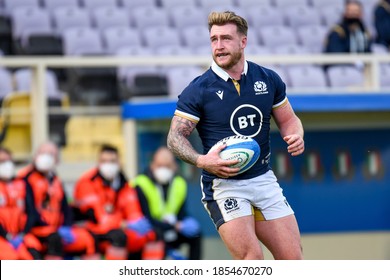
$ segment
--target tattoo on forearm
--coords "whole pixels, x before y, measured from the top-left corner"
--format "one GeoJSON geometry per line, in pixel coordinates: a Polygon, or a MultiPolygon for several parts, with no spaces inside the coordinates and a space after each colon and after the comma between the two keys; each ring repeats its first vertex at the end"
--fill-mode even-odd
{"type": "Polygon", "coordinates": [[[186,119],[180,117],[174,116],[172,120],[171,127],[169,132],[167,141],[169,149],[178,157],[184,161],[191,164],[196,165],[196,162],[199,155],[194,149],[188,139],[188,138],[196,126],[196,124],[186,119]]]}

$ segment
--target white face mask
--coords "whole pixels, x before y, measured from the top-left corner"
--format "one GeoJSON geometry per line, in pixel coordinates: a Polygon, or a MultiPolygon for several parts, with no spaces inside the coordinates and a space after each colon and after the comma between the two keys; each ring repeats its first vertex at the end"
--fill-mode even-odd
{"type": "Polygon", "coordinates": [[[161,167],[154,170],[153,175],[157,182],[163,185],[168,183],[173,177],[174,173],[174,171],[166,167],[161,167]]]}
{"type": "Polygon", "coordinates": [[[12,178],[14,176],[15,172],[15,167],[13,162],[9,160],[1,163],[0,164],[0,178],[3,179],[8,180],[12,178]]]}
{"type": "Polygon", "coordinates": [[[37,156],[35,162],[35,166],[39,171],[44,172],[48,172],[53,170],[55,166],[55,160],[54,156],[50,154],[45,153],[37,156]]]}
{"type": "Polygon", "coordinates": [[[113,163],[110,162],[106,163],[101,163],[99,166],[99,172],[106,180],[110,180],[114,179],[119,172],[120,169],[118,164],[117,163],[113,163]]]}

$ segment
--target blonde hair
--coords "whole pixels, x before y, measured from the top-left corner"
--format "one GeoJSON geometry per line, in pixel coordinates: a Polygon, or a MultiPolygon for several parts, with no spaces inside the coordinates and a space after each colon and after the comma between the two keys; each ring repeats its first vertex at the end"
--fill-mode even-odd
{"type": "Polygon", "coordinates": [[[210,31],[213,25],[224,25],[229,23],[234,24],[237,26],[237,31],[242,34],[246,36],[247,36],[248,26],[248,24],[246,20],[240,16],[231,11],[227,11],[223,12],[211,12],[208,17],[208,25],[209,31],[210,31]]]}

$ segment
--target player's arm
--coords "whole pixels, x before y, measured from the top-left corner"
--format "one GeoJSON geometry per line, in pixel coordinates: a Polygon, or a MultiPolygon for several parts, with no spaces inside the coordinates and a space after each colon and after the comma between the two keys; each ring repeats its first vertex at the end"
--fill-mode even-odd
{"type": "Polygon", "coordinates": [[[222,160],[219,156],[219,152],[226,146],[223,146],[205,155],[202,155],[195,151],[188,139],[196,126],[195,122],[179,116],[174,116],[172,120],[170,129],[168,135],[167,144],[169,149],[178,157],[184,161],[203,169],[218,176],[218,177],[225,178],[236,175],[240,168],[230,168],[229,166],[237,163],[237,160],[222,160]]]}
{"type": "Polygon", "coordinates": [[[184,118],[178,116],[174,116],[172,120],[170,129],[168,135],[167,141],[168,147],[174,154],[184,161],[193,165],[195,165],[200,155],[201,154],[197,153],[189,141],[188,138],[195,128],[196,127],[196,123],[184,118]]]}
{"type": "Polygon", "coordinates": [[[282,105],[273,109],[273,116],[276,123],[280,131],[281,136],[288,145],[287,149],[289,153],[293,156],[299,155],[303,153],[305,148],[304,143],[304,130],[301,122],[294,112],[287,99],[282,105]]]}

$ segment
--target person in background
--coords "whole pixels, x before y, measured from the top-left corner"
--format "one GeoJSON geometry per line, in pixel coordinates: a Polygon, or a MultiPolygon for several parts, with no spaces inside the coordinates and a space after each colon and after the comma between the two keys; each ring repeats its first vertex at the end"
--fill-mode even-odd
{"type": "Polygon", "coordinates": [[[55,171],[56,166],[59,162],[59,156],[58,147],[53,142],[47,142],[40,145],[36,152],[32,163],[20,170],[19,175],[26,181],[26,191],[27,199],[33,200],[33,206],[27,210],[27,214],[32,218],[32,226],[31,233],[35,235],[47,249],[45,251],[45,259],[63,259],[68,254],[76,254],[81,255],[83,259],[96,259],[99,257],[96,253],[96,243],[92,235],[86,230],[80,227],[72,226],[73,222],[71,210],[68,204],[65,192],[61,182],[55,171]]]}
{"type": "Polygon", "coordinates": [[[177,166],[173,153],[166,147],[160,147],[154,154],[149,167],[144,174],[141,174],[136,177],[132,185],[137,189],[143,211],[151,222],[166,246],[166,254],[168,258],[178,259],[183,258],[177,250],[182,244],[189,244],[189,254],[188,258],[192,260],[197,260],[201,259],[201,237],[200,226],[198,222],[186,212],[187,185],[185,179],[177,174],[177,166]]]}
{"type": "Polygon", "coordinates": [[[99,153],[97,166],[83,174],[77,182],[74,191],[75,207],[79,210],[86,220],[85,227],[95,235],[105,254],[106,259],[124,259],[133,258],[137,259],[141,258],[145,259],[149,258],[148,243],[152,244],[155,239],[155,234],[148,220],[145,218],[140,206],[135,190],[130,187],[124,174],[121,170],[120,166],[118,150],[114,147],[109,145],[103,145],[99,153]]]}
{"type": "Polygon", "coordinates": [[[377,35],[376,39],[377,43],[382,44],[390,51],[390,0],[381,0],[375,8],[374,13],[374,21],[377,35]]]}
{"type": "Polygon", "coordinates": [[[341,22],[333,27],[329,33],[325,42],[324,53],[367,53],[371,51],[371,39],[363,21],[363,16],[362,5],[359,1],[353,0],[346,0],[345,8],[341,22]]]}
{"type": "Polygon", "coordinates": [[[42,250],[41,242],[30,233],[31,225],[31,221],[30,217],[26,215],[26,208],[31,207],[33,201],[26,201],[26,185],[23,179],[15,177],[15,166],[13,161],[11,152],[4,147],[0,147],[0,259],[20,259],[24,260],[41,259],[40,251],[42,250]]]}

